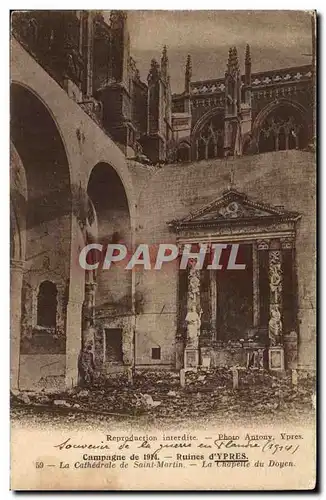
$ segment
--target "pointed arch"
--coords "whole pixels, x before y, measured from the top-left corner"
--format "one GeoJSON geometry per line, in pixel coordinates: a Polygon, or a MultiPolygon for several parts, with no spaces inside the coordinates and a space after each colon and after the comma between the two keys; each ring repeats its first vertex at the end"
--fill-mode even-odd
{"type": "Polygon", "coordinates": [[[219,157],[223,157],[224,145],[224,109],[220,107],[215,107],[206,113],[197,121],[192,132],[192,157],[198,160],[219,157]]]}
{"type": "Polygon", "coordinates": [[[264,107],[258,114],[253,125],[253,136],[257,143],[259,152],[265,152],[278,150],[297,149],[304,149],[307,145],[309,141],[309,126],[308,111],[299,103],[285,99],[278,99],[264,107]]]}

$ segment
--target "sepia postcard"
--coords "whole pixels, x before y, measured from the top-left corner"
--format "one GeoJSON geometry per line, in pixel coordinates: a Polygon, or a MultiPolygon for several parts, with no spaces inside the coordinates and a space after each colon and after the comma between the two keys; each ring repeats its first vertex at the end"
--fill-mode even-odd
{"type": "Polygon", "coordinates": [[[11,490],[313,490],[316,486],[316,13],[308,11],[131,11],[19,10],[11,12],[10,164],[11,392],[11,490]]]}

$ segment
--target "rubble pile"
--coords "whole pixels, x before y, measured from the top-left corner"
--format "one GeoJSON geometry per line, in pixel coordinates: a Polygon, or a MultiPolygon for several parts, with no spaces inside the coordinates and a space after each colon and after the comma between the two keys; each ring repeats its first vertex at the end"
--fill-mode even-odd
{"type": "Polygon", "coordinates": [[[297,384],[293,384],[291,373],[273,374],[263,370],[239,370],[239,388],[233,388],[231,370],[224,369],[199,370],[195,372],[186,372],[186,384],[183,389],[180,385],[179,373],[167,371],[137,371],[132,378],[126,374],[117,374],[108,378],[98,379],[92,388],[76,388],[63,392],[15,392],[11,395],[13,407],[31,407],[46,408],[58,412],[80,412],[128,416],[148,415],[163,420],[171,419],[176,420],[204,418],[213,415],[230,420],[240,418],[252,419],[256,417],[277,415],[285,418],[306,413],[314,409],[315,379],[310,375],[299,375],[297,384]]]}
{"type": "Polygon", "coordinates": [[[146,392],[150,394],[154,393],[158,391],[163,392],[179,387],[179,374],[180,373],[166,370],[157,370],[153,371],[145,370],[140,371],[136,371],[134,376],[133,385],[134,389],[139,389],[143,392],[146,392]]]}
{"type": "Polygon", "coordinates": [[[280,385],[291,384],[291,373],[287,372],[277,372],[273,374],[267,370],[251,369],[247,370],[239,370],[239,377],[240,387],[250,387],[258,385],[271,388],[280,385]]]}
{"type": "Polygon", "coordinates": [[[226,368],[220,368],[218,369],[203,370],[199,370],[196,372],[190,371],[186,372],[186,387],[185,389],[189,392],[213,392],[217,389],[232,388],[232,374],[230,370],[226,368]]]}

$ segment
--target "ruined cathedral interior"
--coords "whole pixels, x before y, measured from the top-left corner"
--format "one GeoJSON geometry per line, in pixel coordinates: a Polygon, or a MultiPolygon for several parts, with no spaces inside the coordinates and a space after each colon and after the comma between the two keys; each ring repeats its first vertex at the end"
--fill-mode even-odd
{"type": "Polygon", "coordinates": [[[313,371],[315,364],[315,215],[314,88],[315,64],[312,56],[308,65],[251,72],[255,54],[246,46],[244,67],[240,67],[238,49],[232,46],[225,55],[225,66],[216,68],[216,79],[193,81],[191,53],[184,62],[184,90],[176,95],[171,92],[168,47],[164,46],[157,59],[149,60],[147,81],[143,81],[131,53],[127,11],[111,11],[107,19],[98,11],[19,11],[12,13],[11,62],[11,148],[10,159],[11,185],[11,387],[22,389],[65,388],[78,384],[78,355],[85,344],[91,343],[97,370],[105,376],[131,368],[178,370],[183,368],[244,366],[254,362],[256,367],[279,371],[295,368],[313,371]],[[186,243],[238,243],[245,271],[197,269],[190,264],[184,271],[172,262],[160,271],[138,268],[128,271],[116,265],[109,270],[86,271],[80,267],[78,257],[86,243],[124,243],[130,249],[143,242],[155,248],[161,243],[176,243],[181,250],[186,243]],[[188,343],[186,318],[191,310],[200,317],[197,342],[188,343]]]}

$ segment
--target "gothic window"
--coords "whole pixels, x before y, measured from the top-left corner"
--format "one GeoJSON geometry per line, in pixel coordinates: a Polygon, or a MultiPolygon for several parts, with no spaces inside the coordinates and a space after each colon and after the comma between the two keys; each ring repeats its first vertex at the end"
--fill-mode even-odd
{"type": "Polygon", "coordinates": [[[198,135],[196,143],[197,151],[197,160],[206,159],[219,157],[223,157],[224,135],[224,123],[222,114],[216,115],[209,121],[203,126],[198,135]]]}
{"type": "Polygon", "coordinates": [[[181,144],[177,152],[177,161],[181,162],[185,162],[190,161],[190,148],[188,144],[181,144]]]}
{"type": "Polygon", "coordinates": [[[303,149],[308,143],[307,131],[300,114],[295,109],[288,106],[282,106],[284,107],[277,108],[269,115],[268,115],[261,128],[259,136],[259,151],[260,153],[272,151],[295,149],[303,149]]]}
{"type": "Polygon", "coordinates": [[[57,299],[57,289],[55,284],[50,281],[43,281],[40,285],[37,300],[37,325],[46,328],[56,328],[57,299]]]}

